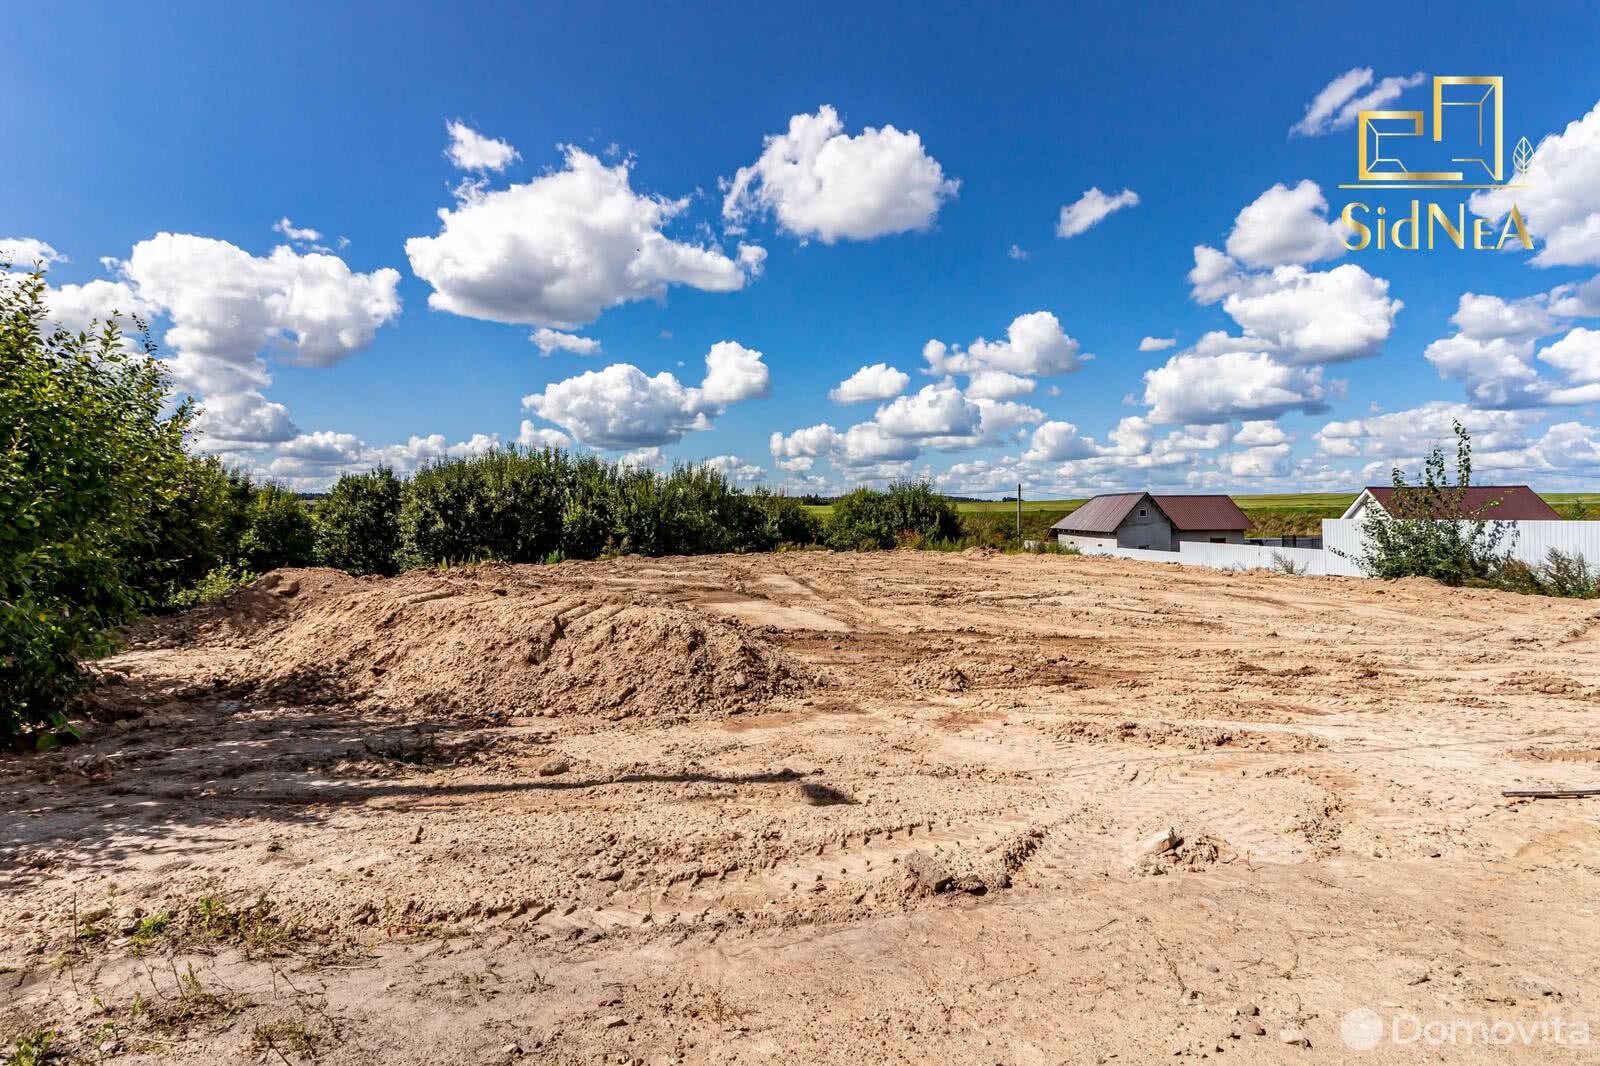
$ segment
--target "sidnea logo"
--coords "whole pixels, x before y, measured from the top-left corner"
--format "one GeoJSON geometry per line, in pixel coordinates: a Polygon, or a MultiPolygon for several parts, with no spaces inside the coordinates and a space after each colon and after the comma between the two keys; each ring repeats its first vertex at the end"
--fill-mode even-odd
{"type": "MultiPolygon", "coordinates": [[[[1340,186],[1344,188],[1423,188],[1447,185],[1476,189],[1521,186],[1504,183],[1504,88],[1502,76],[1437,76],[1433,79],[1431,119],[1421,110],[1363,110],[1358,113],[1358,176],[1361,184],[1340,186]],[[1437,166],[1444,162],[1467,165],[1466,170],[1411,168],[1401,155],[1437,166]],[[1448,143],[1451,148],[1428,150],[1426,145],[1448,143]],[[1445,154],[1456,151],[1473,154],[1445,154]]],[[[1522,174],[1533,151],[1523,137],[1513,156],[1525,161],[1516,171],[1522,174]]]]}
{"type": "MultiPolygon", "coordinates": [[[[1339,185],[1343,189],[1461,191],[1527,188],[1525,183],[1506,180],[1504,137],[1504,78],[1498,75],[1442,76],[1433,77],[1431,110],[1360,110],[1357,117],[1357,182],[1339,185]]],[[[1495,236],[1494,220],[1468,216],[1464,199],[1450,208],[1412,198],[1408,212],[1390,217],[1389,207],[1351,201],[1339,215],[1353,235],[1344,242],[1352,252],[1371,246],[1407,251],[1449,243],[1462,250],[1471,245],[1476,250],[1499,250],[1512,238],[1527,251],[1533,246],[1519,209],[1514,204],[1495,236]]],[[[1524,177],[1532,163],[1535,148],[1522,136],[1510,155],[1515,177],[1524,177]]]]}

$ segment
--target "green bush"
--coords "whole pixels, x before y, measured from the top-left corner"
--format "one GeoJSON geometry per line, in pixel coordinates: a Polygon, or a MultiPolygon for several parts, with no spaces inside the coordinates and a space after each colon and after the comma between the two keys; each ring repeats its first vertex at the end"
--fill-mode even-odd
{"type": "Polygon", "coordinates": [[[107,629],[126,621],[153,600],[149,587],[164,580],[177,561],[150,555],[172,549],[163,526],[184,497],[193,468],[183,445],[194,412],[186,403],[167,411],[168,377],[149,345],[130,349],[114,322],[89,333],[48,332],[43,273],[24,275],[0,274],[0,721],[0,740],[12,740],[64,723],[63,705],[83,680],[79,659],[108,651],[107,629]]]}
{"type": "Polygon", "coordinates": [[[254,581],[258,575],[246,570],[241,570],[230,564],[224,564],[209,572],[192,585],[171,595],[166,604],[173,609],[184,610],[218,601],[237,589],[254,581]]]}
{"type": "Polygon", "coordinates": [[[1591,568],[1582,554],[1576,553],[1568,554],[1552,547],[1537,572],[1542,590],[1549,595],[1568,598],[1596,598],[1600,593],[1600,575],[1591,568]]]}
{"type": "Polygon", "coordinates": [[[403,565],[433,565],[495,559],[510,562],[539,562],[562,547],[563,514],[570,463],[565,453],[552,449],[523,451],[514,446],[469,458],[443,460],[426,464],[416,473],[401,505],[399,524],[403,565]]]}
{"type": "Polygon", "coordinates": [[[1542,564],[1533,567],[1517,559],[1505,559],[1490,577],[1469,582],[1474,585],[1497,588],[1522,594],[1585,599],[1600,597],[1600,576],[1580,553],[1567,553],[1551,548],[1542,564]]]}
{"type": "Polygon", "coordinates": [[[256,491],[247,474],[226,469],[215,457],[187,457],[173,470],[180,487],[167,506],[153,514],[152,540],[136,552],[131,580],[153,607],[170,607],[189,600],[196,584],[221,567],[235,565],[241,540],[249,523],[250,505],[256,491]]]}
{"type": "Polygon", "coordinates": [[[1459,421],[1453,425],[1457,440],[1456,481],[1450,484],[1443,451],[1437,444],[1426,458],[1420,482],[1411,486],[1398,466],[1392,470],[1393,494],[1388,508],[1371,507],[1362,525],[1363,550],[1354,560],[1368,576],[1389,579],[1411,576],[1431,577],[1451,586],[1489,578],[1505,566],[1510,552],[1500,549],[1508,528],[1501,523],[1467,515],[1463,499],[1471,477],[1471,439],[1459,421]],[[1442,521],[1441,516],[1456,516],[1442,521]]]}
{"type": "Polygon", "coordinates": [[[861,487],[837,499],[833,504],[824,532],[824,541],[831,548],[842,551],[853,550],[881,550],[895,547],[898,533],[891,521],[883,492],[861,487]]]}
{"type": "Polygon", "coordinates": [[[326,497],[319,501],[312,516],[315,533],[315,558],[319,565],[337,568],[358,575],[393,575],[399,571],[400,543],[400,514],[404,485],[389,467],[379,467],[368,473],[342,476],[326,497]]]}
{"type": "MultiPolygon", "coordinates": [[[[634,553],[652,556],[766,550],[776,546],[778,528],[757,498],[739,491],[722,473],[705,465],[679,465],[664,474],[555,450],[526,452],[511,448],[481,456],[432,464],[420,470],[405,493],[400,512],[401,555],[405,565],[432,565],[488,559],[517,562],[594,558],[605,553],[634,553]]],[[[789,515],[779,524],[786,531],[814,529],[789,515]]]]}
{"type": "Polygon", "coordinates": [[[797,498],[761,488],[752,493],[751,499],[761,511],[763,526],[758,550],[767,550],[784,545],[801,546],[815,544],[822,540],[824,523],[797,498]]]}
{"type": "Polygon", "coordinates": [[[927,481],[905,480],[893,482],[884,497],[890,523],[900,535],[917,535],[932,543],[955,542],[961,536],[961,524],[956,507],[944,497],[935,493],[927,481]]]}
{"type": "Polygon", "coordinates": [[[566,489],[562,512],[561,558],[594,559],[615,545],[617,534],[614,524],[615,495],[617,490],[617,466],[592,455],[569,458],[570,467],[566,479],[566,489]]]}
{"type": "Polygon", "coordinates": [[[954,505],[934,492],[925,481],[900,481],[892,484],[886,493],[861,487],[835,501],[825,532],[825,543],[837,550],[867,550],[892,548],[903,541],[914,546],[949,547],[961,537],[961,521],[954,505]]]}
{"type": "Polygon", "coordinates": [[[614,507],[614,526],[618,550],[652,556],[747,551],[776,546],[763,543],[766,516],[752,499],[735,488],[719,470],[703,465],[678,465],[665,475],[642,469],[620,469],[614,507]]]}
{"type": "Polygon", "coordinates": [[[260,573],[280,567],[310,566],[315,556],[315,530],[310,513],[296,494],[280,486],[268,485],[254,491],[246,512],[247,523],[238,544],[236,561],[239,566],[260,573]]]}

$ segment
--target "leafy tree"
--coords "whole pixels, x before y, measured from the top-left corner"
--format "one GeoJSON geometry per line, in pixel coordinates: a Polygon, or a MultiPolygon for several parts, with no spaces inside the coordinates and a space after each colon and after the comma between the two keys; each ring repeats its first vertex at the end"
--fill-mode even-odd
{"type": "Polygon", "coordinates": [[[166,506],[153,512],[152,540],[132,554],[134,567],[130,579],[153,607],[181,607],[191,602],[194,586],[216,570],[233,565],[249,522],[250,504],[257,490],[246,473],[225,468],[217,458],[185,456],[172,470],[179,487],[166,506]]]}
{"type": "Polygon", "coordinates": [[[752,494],[752,500],[761,511],[763,526],[760,537],[760,550],[766,550],[783,545],[808,545],[818,543],[823,537],[823,522],[797,498],[760,488],[752,494]]]}
{"type": "Polygon", "coordinates": [[[400,514],[404,485],[390,468],[381,466],[368,473],[342,476],[327,496],[319,501],[312,517],[315,529],[315,558],[320,565],[338,568],[357,575],[398,573],[400,549],[400,514]]]}
{"type": "Polygon", "coordinates": [[[280,567],[306,566],[313,561],[315,550],[315,530],[310,514],[299,497],[287,489],[276,485],[268,485],[254,491],[246,512],[247,524],[238,544],[237,561],[242,568],[259,573],[280,567]]]}
{"type": "Polygon", "coordinates": [[[415,474],[400,509],[400,531],[404,565],[432,565],[490,559],[512,562],[539,562],[562,548],[563,508],[569,462],[565,454],[556,449],[522,450],[513,445],[478,456],[427,463],[415,474]]]}
{"type": "Polygon", "coordinates": [[[925,541],[934,543],[955,541],[962,534],[958,511],[950,501],[934,492],[929,482],[920,480],[903,480],[891,483],[885,499],[889,520],[899,535],[920,537],[925,541]]]}
{"type": "Polygon", "coordinates": [[[824,541],[830,547],[839,551],[888,549],[895,546],[898,532],[894,525],[883,493],[866,487],[861,487],[835,500],[825,528],[824,541]]]}
{"type": "Polygon", "coordinates": [[[614,509],[618,474],[615,466],[593,455],[569,458],[570,468],[567,476],[561,526],[561,551],[566,558],[591,559],[597,557],[614,543],[617,537],[614,509]]]}
{"type": "Polygon", "coordinates": [[[43,272],[27,274],[0,274],[0,516],[0,676],[0,739],[12,739],[64,723],[62,707],[83,680],[79,660],[109,650],[108,629],[126,621],[152,601],[151,588],[178,564],[163,524],[186,497],[196,471],[183,448],[194,410],[186,403],[167,409],[168,378],[150,343],[128,346],[114,319],[90,333],[49,329],[43,272]]]}
{"type": "Polygon", "coordinates": [[[961,523],[954,504],[934,492],[928,481],[895,481],[885,493],[862,487],[834,502],[825,534],[826,543],[837,550],[876,549],[892,548],[904,540],[914,546],[951,544],[961,537],[961,523]]]}
{"type": "Polygon", "coordinates": [[[1469,512],[1463,500],[1471,482],[1471,437],[1456,421],[1456,475],[1453,485],[1447,475],[1444,450],[1436,444],[1425,459],[1421,479],[1412,486],[1398,466],[1392,470],[1393,495],[1387,508],[1372,507],[1362,523],[1363,551],[1354,561],[1370,576],[1389,579],[1410,576],[1432,577],[1448,585],[1459,585],[1469,579],[1486,578],[1498,570],[1509,557],[1509,544],[1504,551],[1500,547],[1512,527],[1469,512]]]}

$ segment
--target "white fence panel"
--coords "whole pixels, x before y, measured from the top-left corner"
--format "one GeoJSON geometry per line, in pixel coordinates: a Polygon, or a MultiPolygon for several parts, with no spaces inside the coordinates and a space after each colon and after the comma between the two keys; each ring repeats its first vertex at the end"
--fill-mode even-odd
{"type": "Polygon", "coordinates": [[[1177,552],[1109,546],[1107,547],[1083,547],[1081,550],[1083,555],[1102,555],[1146,561],[1176,564],[1182,562],[1177,552]]]}
{"type": "Polygon", "coordinates": [[[1326,573],[1326,553],[1320,549],[1192,542],[1181,542],[1179,548],[1180,562],[1220,569],[1278,569],[1280,560],[1291,562],[1308,574],[1320,575],[1326,573]]]}
{"type": "MultiPolygon", "coordinates": [[[[1502,524],[1511,527],[1502,543],[1502,548],[1509,548],[1512,557],[1534,566],[1544,561],[1550,549],[1554,548],[1568,554],[1581,554],[1592,564],[1600,564],[1600,522],[1547,520],[1541,521],[1508,521],[1502,524]]],[[[1359,569],[1334,553],[1339,550],[1353,557],[1359,557],[1363,545],[1360,520],[1322,520],[1324,548],[1329,552],[1329,573],[1359,573],[1359,569]],[[1345,569],[1332,569],[1335,563],[1345,569]]]]}
{"type": "MultiPolygon", "coordinates": [[[[1363,576],[1355,560],[1362,552],[1361,520],[1322,520],[1323,549],[1181,542],[1178,552],[1113,547],[1084,549],[1084,554],[1098,554],[1146,561],[1204,566],[1216,569],[1277,569],[1279,560],[1290,560],[1310,575],[1363,576]]],[[[1513,557],[1534,566],[1543,562],[1552,547],[1568,554],[1582,554],[1591,564],[1600,565],[1600,522],[1548,521],[1519,521],[1502,523],[1512,527],[1501,546],[1509,548],[1513,557]]]]}
{"type": "Polygon", "coordinates": [[[1084,548],[1084,554],[1099,554],[1145,561],[1203,566],[1215,569],[1242,570],[1257,568],[1275,569],[1279,559],[1290,560],[1306,574],[1320,575],[1326,573],[1326,553],[1318,549],[1190,542],[1181,542],[1178,552],[1114,547],[1084,548]]]}

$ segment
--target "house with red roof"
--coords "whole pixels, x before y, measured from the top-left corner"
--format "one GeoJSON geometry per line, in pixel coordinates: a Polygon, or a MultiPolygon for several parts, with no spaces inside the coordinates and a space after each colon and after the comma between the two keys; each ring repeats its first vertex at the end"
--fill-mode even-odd
{"type": "MultiPolygon", "coordinates": [[[[1532,520],[1543,521],[1561,520],[1562,516],[1525,484],[1505,486],[1470,486],[1460,491],[1460,512],[1451,514],[1441,511],[1430,516],[1436,519],[1450,519],[1512,521],[1532,520]]],[[[1366,487],[1341,517],[1346,520],[1357,520],[1365,517],[1374,506],[1392,515],[1395,489],[1391,486],[1370,486],[1366,487]]]]}
{"type": "Polygon", "coordinates": [[[1074,546],[1086,551],[1118,547],[1177,552],[1181,542],[1243,544],[1251,522],[1227,495],[1154,495],[1142,492],[1100,495],[1092,498],[1050,527],[1052,536],[1063,546],[1074,546]]]}

